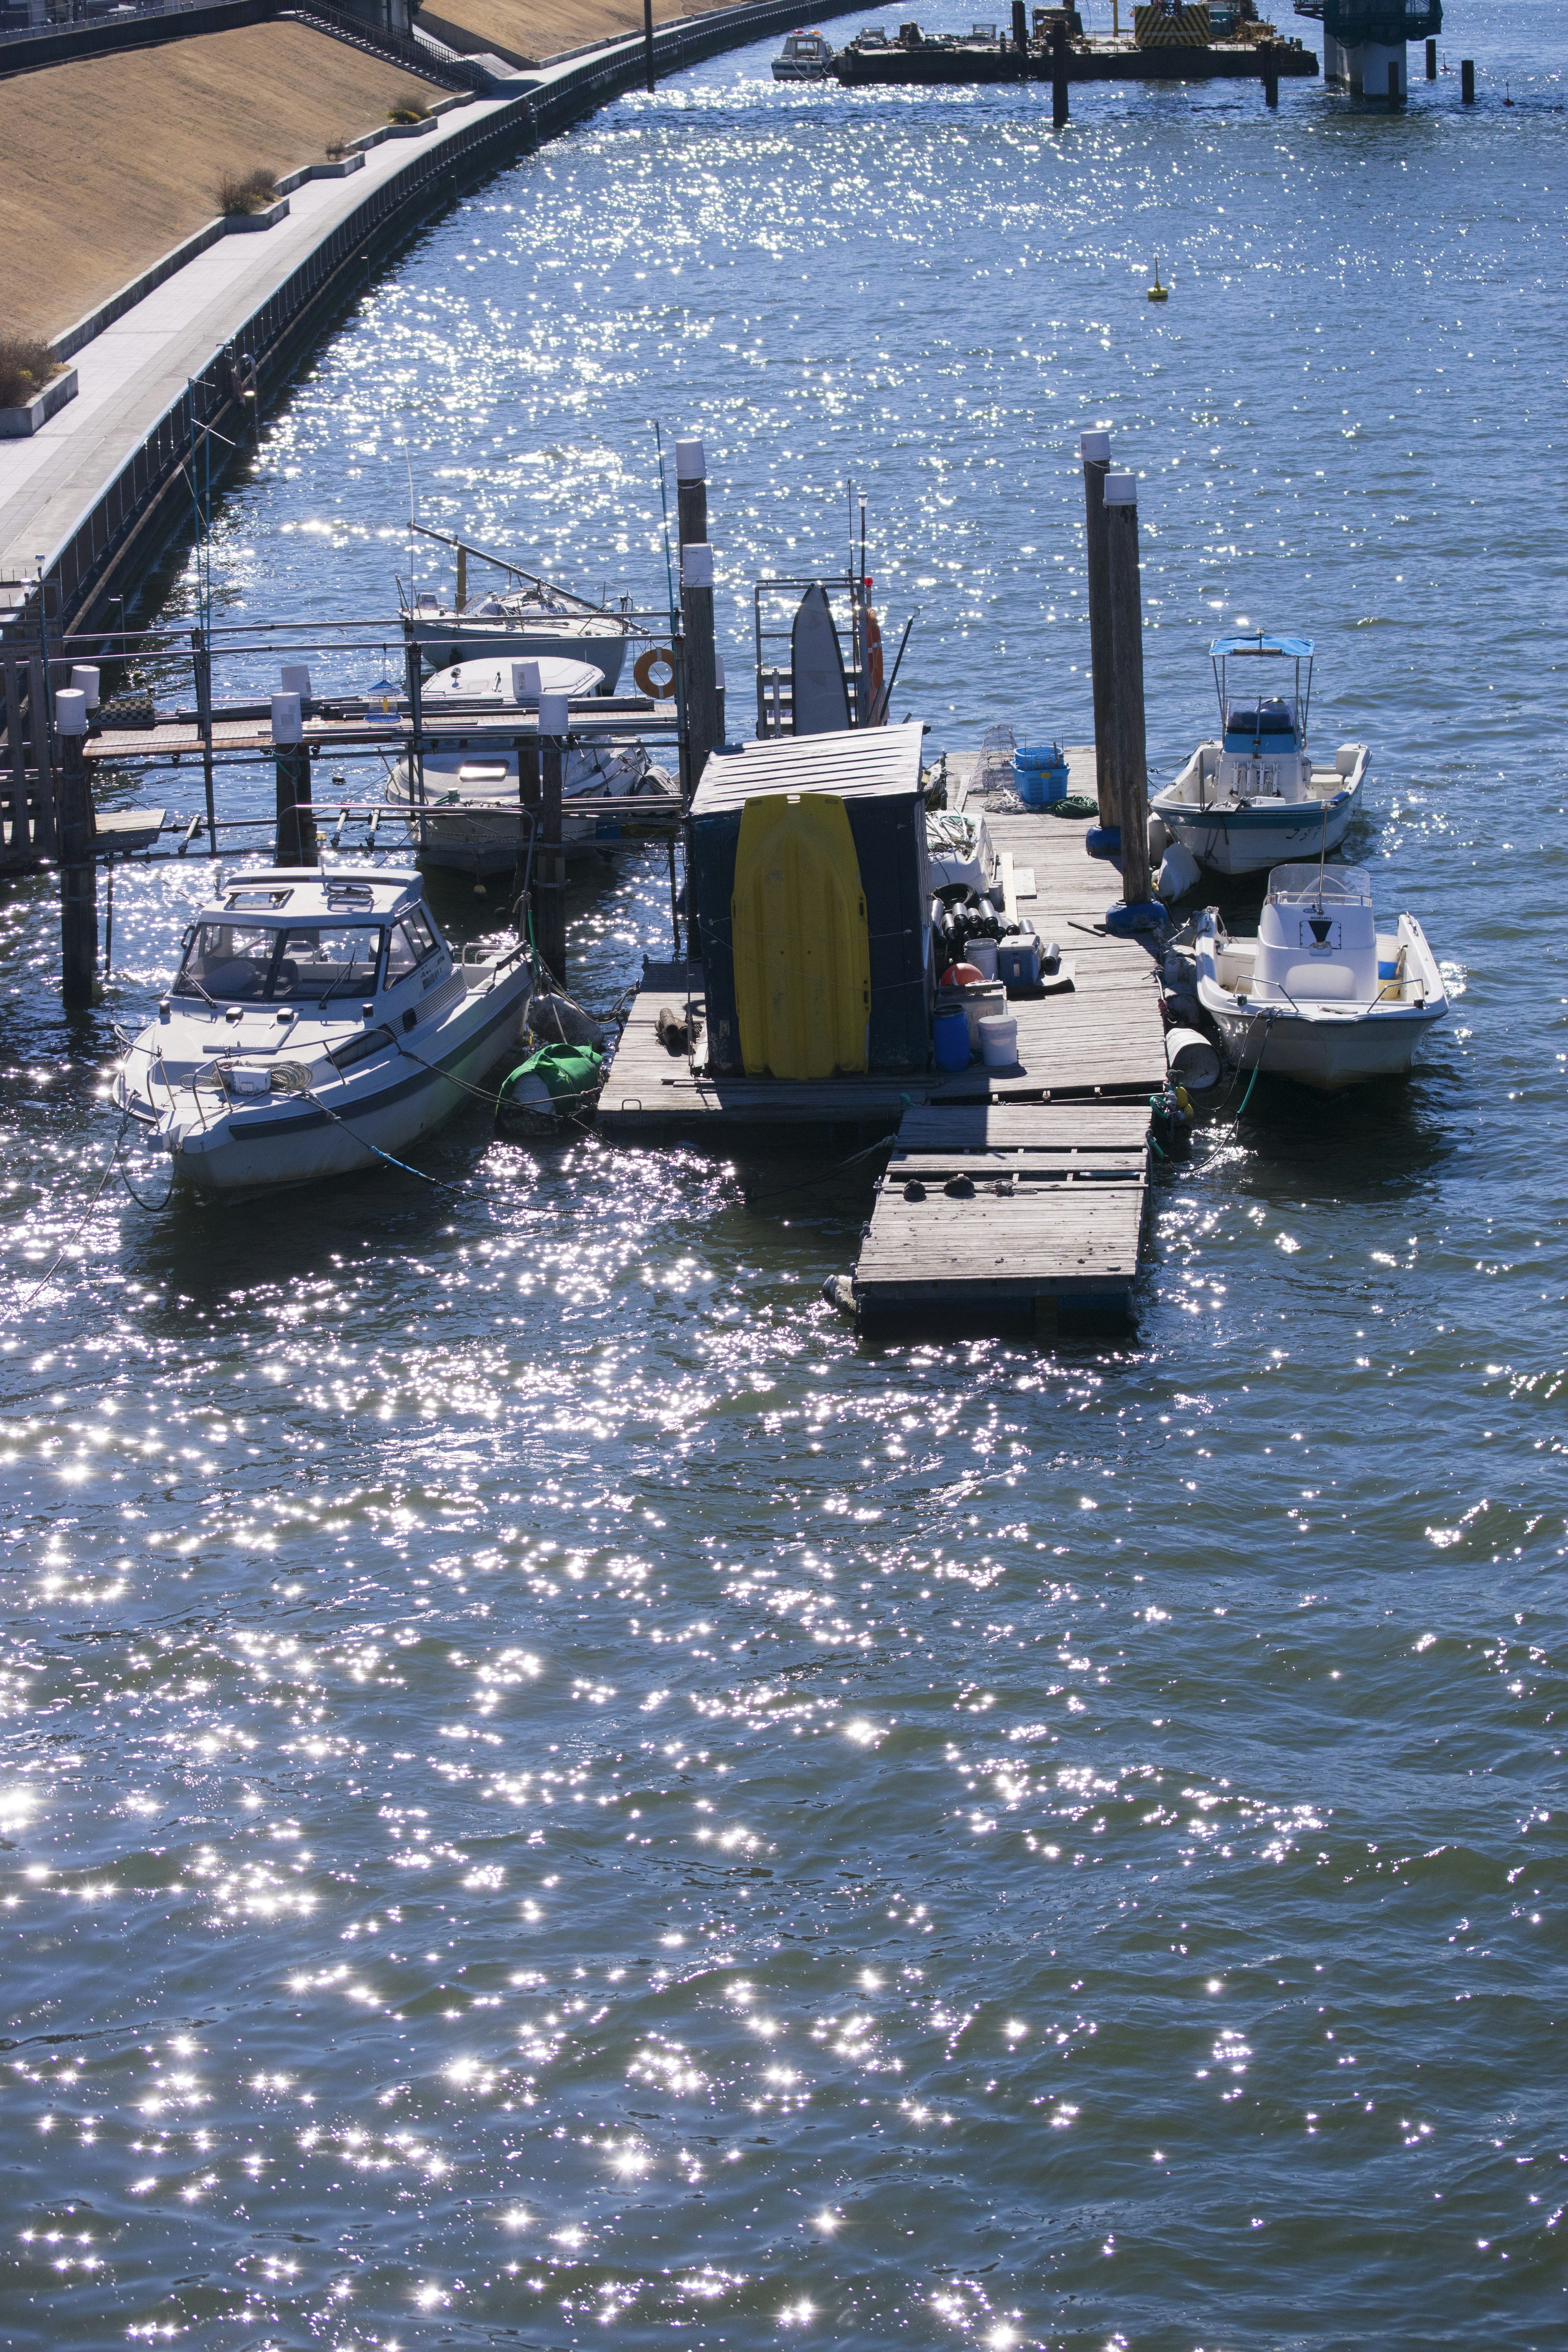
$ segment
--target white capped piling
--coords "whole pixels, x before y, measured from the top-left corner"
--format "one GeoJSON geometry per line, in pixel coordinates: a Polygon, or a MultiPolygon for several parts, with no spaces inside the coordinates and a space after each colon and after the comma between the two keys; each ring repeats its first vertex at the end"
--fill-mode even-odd
{"type": "Polygon", "coordinates": [[[271,726],[276,782],[276,863],[282,867],[315,865],[318,854],[314,821],[310,810],[310,792],[309,752],[303,740],[301,697],[298,691],[285,691],[271,697],[271,726]]]}
{"type": "Polygon", "coordinates": [[[678,439],[676,446],[679,522],[681,553],[683,757],[682,793],[687,804],[700,781],[710,753],[722,736],[718,713],[713,603],[713,551],[708,541],[709,530],[705,451],[700,438],[678,439]]]}
{"type": "Polygon", "coordinates": [[[1111,734],[1110,772],[1121,835],[1123,897],[1126,905],[1144,904],[1150,898],[1146,743],[1136,478],[1129,472],[1109,472],[1104,478],[1103,499],[1110,635],[1111,734]]]}
{"type": "Polygon", "coordinates": [[[62,688],[56,697],[54,723],[59,751],[58,842],[60,863],[62,963],[62,1000],[68,1009],[79,1010],[93,1003],[98,950],[95,825],[90,783],[84,756],[88,722],[88,703],[84,688],[62,688]]]}
{"type": "Polygon", "coordinates": [[[566,963],[565,877],[562,830],[563,785],[570,718],[569,698],[564,693],[542,692],[538,702],[542,777],[541,823],[535,851],[534,938],[538,955],[555,979],[564,981],[566,963]]]}
{"type": "Polygon", "coordinates": [[[1114,825],[1118,821],[1116,801],[1110,776],[1111,730],[1110,698],[1111,654],[1104,486],[1110,462],[1110,436],[1106,430],[1086,431],[1080,437],[1086,502],[1086,544],[1093,721],[1096,753],[1096,785],[1100,825],[1114,825]]]}

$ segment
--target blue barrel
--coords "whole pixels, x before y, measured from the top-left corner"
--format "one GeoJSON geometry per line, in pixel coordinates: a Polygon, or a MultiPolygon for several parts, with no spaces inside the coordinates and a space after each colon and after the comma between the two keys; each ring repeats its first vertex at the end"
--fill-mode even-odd
{"type": "Polygon", "coordinates": [[[936,1014],[933,1025],[934,1055],[937,1066],[944,1071],[958,1072],[967,1069],[970,1058],[970,1040],[967,1015],[962,1009],[942,1011],[936,1014]]]}

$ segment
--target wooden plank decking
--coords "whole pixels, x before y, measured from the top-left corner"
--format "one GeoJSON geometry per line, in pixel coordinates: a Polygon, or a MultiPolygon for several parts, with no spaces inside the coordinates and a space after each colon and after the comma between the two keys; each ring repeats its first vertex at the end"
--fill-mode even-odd
{"type": "MultiPolygon", "coordinates": [[[[1019,1023],[1019,1066],[1010,1074],[974,1066],[952,1076],[935,1073],[839,1077],[806,1084],[715,1076],[668,1052],[656,1033],[660,1007],[684,1008],[689,983],[694,1011],[703,1013],[700,973],[666,966],[635,1002],[600,1100],[599,1123],[610,1134],[651,1136],[674,1129],[711,1133],[770,1125],[895,1123],[909,1105],[1144,1098],[1164,1082],[1166,1066],[1156,964],[1145,945],[1111,938],[1103,930],[1104,911],[1119,894],[1115,870],[1084,854],[1085,823],[1042,814],[986,812],[992,837],[1026,883],[1031,868],[1037,895],[1017,904],[1046,939],[1055,938],[1074,966],[1073,989],[1009,1003],[1019,1023]]],[[[1074,752],[1074,789],[1092,788],[1092,754],[1074,752]]]]}

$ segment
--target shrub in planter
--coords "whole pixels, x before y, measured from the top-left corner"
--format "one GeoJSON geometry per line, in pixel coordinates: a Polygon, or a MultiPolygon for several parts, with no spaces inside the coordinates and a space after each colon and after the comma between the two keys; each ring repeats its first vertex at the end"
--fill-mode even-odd
{"type": "Polygon", "coordinates": [[[47,342],[41,337],[25,331],[0,330],[0,407],[23,407],[35,399],[61,368],[47,342]]]}
{"type": "Polygon", "coordinates": [[[266,209],[278,200],[275,175],[266,167],[258,167],[247,173],[226,173],[219,183],[216,193],[219,211],[226,216],[249,215],[266,209]]]}

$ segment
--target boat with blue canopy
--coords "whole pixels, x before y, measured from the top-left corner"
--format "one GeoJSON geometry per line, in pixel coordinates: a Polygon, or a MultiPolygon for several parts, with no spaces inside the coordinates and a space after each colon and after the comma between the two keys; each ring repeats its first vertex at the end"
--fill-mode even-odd
{"type": "Polygon", "coordinates": [[[1371,756],[1364,742],[1340,744],[1332,766],[1315,766],[1307,741],[1315,647],[1310,638],[1256,631],[1222,634],[1210,646],[1220,712],[1220,735],[1200,744],[1173,783],[1150,798],[1151,815],[1162,821],[1171,842],[1184,848],[1204,870],[1231,876],[1263,871],[1294,859],[1319,857],[1339,847],[1360,800],[1371,756]]]}

